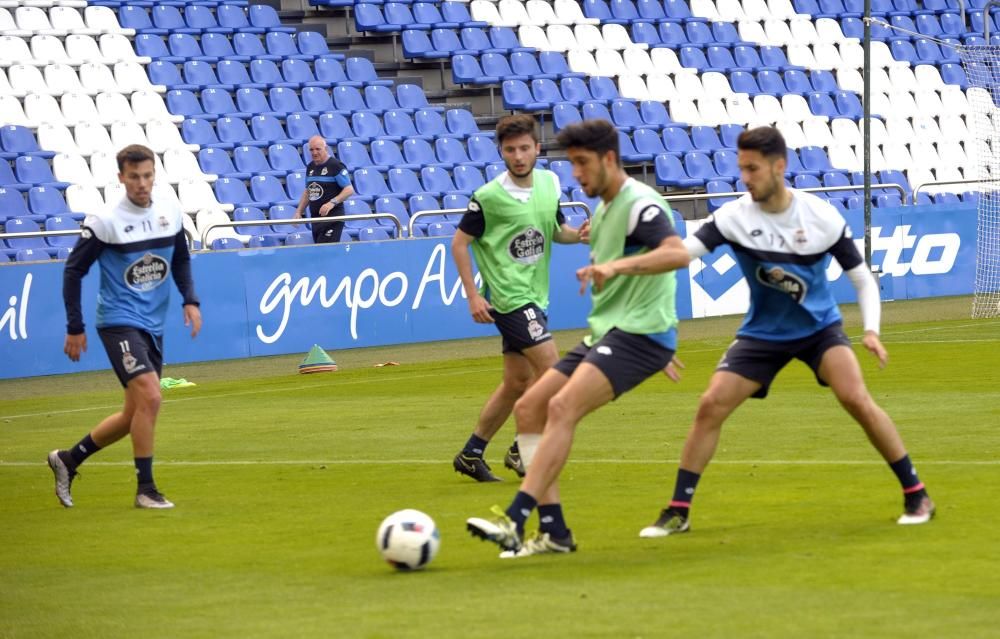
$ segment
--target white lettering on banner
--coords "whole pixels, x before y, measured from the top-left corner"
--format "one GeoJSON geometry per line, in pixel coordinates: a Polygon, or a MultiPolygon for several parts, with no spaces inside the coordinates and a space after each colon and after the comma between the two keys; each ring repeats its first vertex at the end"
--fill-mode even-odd
{"type": "Polygon", "coordinates": [[[926,234],[919,236],[910,234],[911,225],[898,225],[888,237],[881,237],[882,227],[871,227],[872,252],[885,251],[885,256],[881,265],[882,272],[898,277],[911,272],[915,275],[931,275],[948,273],[953,268],[961,243],[961,237],[956,233],[926,234]],[[900,262],[903,251],[915,247],[912,262],[900,262]],[[931,251],[936,248],[943,249],[940,256],[934,261],[929,261],[931,251]]]}
{"type": "MultiPolygon", "coordinates": [[[[259,302],[259,310],[265,317],[280,309],[280,322],[272,333],[267,333],[261,324],[256,325],[257,339],[266,344],[271,344],[280,339],[287,327],[294,303],[308,308],[316,297],[323,308],[331,308],[342,297],[351,311],[350,328],[352,339],[357,338],[358,310],[372,308],[377,302],[388,309],[404,302],[409,289],[409,282],[405,273],[396,270],[383,277],[374,269],[369,267],[361,271],[354,280],[351,276],[343,277],[331,296],[327,297],[327,277],[321,276],[314,281],[305,276],[292,283],[291,273],[280,273],[265,290],[259,302]]],[[[464,296],[460,277],[448,292],[445,279],[446,261],[446,246],[438,243],[434,248],[425,266],[417,292],[411,307],[414,311],[420,307],[425,289],[430,284],[436,282],[441,301],[449,307],[460,293],[464,296]]],[[[475,281],[481,281],[478,273],[475,281]]]]}
{"type": "Polygon", "coordinates": [[[425,287],[428,283],[437,281],[440,297],[444,304],[450,306],[461,287],[460,279],[453,285],[450,295],[445,288],[445,244],[438,244],[434,248],[425,268],[412,308],[414,310],[418,309],[422,300],[425,287]],[[432,274],[432,269],[436,267],[436,269],[432,274]]]}
{"type": "Polygon", "coordinates": [[[28,338],[27,325],[27,312],[33,275],[29,272],[25,276],[20,299],[15,295],[10,296],[8,301],[9,307],[0,318],[0,335],[6,326],[11,341],[15,341],[19,338],[23,340],[28,338]]]}

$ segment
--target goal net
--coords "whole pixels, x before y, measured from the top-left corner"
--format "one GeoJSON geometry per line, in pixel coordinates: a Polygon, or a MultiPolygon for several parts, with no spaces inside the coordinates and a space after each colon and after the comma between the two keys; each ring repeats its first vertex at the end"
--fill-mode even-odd
{"type": "Polygon", "coordinates": [[[977,318],[1000,318],[1000,46],[962,46],[959,51],[969,83],[968,98],[970,104],[969,127],[974,142],[968,152],[969,158],[978,168],[978,175],[966,175],[967,179],[979,179],[980,195],[977,214],[977,254],[972,317],[977,318]]]}

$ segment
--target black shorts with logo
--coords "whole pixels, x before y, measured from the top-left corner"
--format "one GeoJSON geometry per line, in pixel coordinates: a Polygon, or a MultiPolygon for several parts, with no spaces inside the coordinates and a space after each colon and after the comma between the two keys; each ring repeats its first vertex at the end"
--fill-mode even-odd
{"type": "Polygon", "coordinates": [[[143,330],[129,326],[99,327],[98,332],[111,364],[123,387],[127,387],[128,381],[142,374],[154,372],[159,378],[162,370],[162,337],[156,337],[143,330]]]}
{"type": "Polygon", "coordinates": [[[637,386],[655,373],[664,369],[673,357],[674,351],[663,346],[646,335],[629,333],[614,328],[591,347],[581,343],[565,355],[553,368],[568,376],[572,375],[581,362],[587,362],[597,367],[608,379],[611,383],[615,398],[637,386]]]}
{"type": "Polygon", "coordinates": [[[828,386],[819,376],[819,367],[824,353],[832,347],[843,345],[850,347],[851,343],[842,328],[841,324],[837,322],[805,338],[783,342],[771,341],[739,336],[729,347],[715,370],[735,373],[750,380],[758,382],[763,386],[751,396],[762,399],[767,396],[770,384],[776,376],[793,358],[801,360],[812,369],[818,383],[823,386],[828,386]]]}
{"type": "Polygon", "coordinates": [[[500,313],[495,310],[489,311],[502,337],[502,353],[520,353],[525,350],[551,340],[552,336],[547,326],[547,315],[534,303],[528,304],[508,313],[500,313]]]}

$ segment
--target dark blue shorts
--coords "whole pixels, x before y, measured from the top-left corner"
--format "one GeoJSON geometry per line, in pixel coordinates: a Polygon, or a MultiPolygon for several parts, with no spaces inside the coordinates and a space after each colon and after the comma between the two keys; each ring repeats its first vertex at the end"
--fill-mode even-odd
{"type": "Polygon", "coordinates": [[[162,336],[158,337],[140,329],[128,326],[98,328],[98,332],[111,364],[123,387],[127,387],[128,381],[142,374],[153,372],[160,378],[162,367],[162,336]]]}
{"type": "Polygon", "coordinates": [[[494,310],[490,313],[502,338],[502,353],[520,353],[525,350],[551,340],[552,336],[547,326],[547,317],[544,311],[535,304],[528,304],[508,313],[500,313],[494,310]]]}
{"type": "Polygon", "coordinates": [[[581,362],[587,362],[597,367],[610,381],[615,398],[637,386],[651,376],[665,368],[674,355],[674,351],[662,345],[645,335],[629,333],[613,328],[591,347],[581,343],[565,355],[553,368],[568,376],[572,375],[581,362]]]}

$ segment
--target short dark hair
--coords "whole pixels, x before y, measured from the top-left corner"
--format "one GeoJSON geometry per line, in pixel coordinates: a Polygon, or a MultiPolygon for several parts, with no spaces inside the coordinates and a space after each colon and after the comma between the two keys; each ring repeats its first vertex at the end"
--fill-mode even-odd
{"type": "Polygon", "coordinates": [[[769,126],[762,126],[743,131],[737,138],[737,150],[758,151],[765,157],[776,158],[787,158],[787,147],[784,137],[777,128],[769,126]]]}
{"type": "Polygon", "coordinates": [[[137,144],[133,144],[125,147],[119,151],[116,157],[118,168],[120,173],[124,171],[125,164],[135,164],[147,161],[151,161],[155,163],[155,156],[152,150],[143,145],[137,144]]]}
{"type": "Polygon", "coordinates": [[[533,140],[537,143],[540,138],[535,118],[526,114],[516,114],[503,117],[498,121],[496,128],[496,135],[497,143],[501,144],[505,139],[527,134],[532,136],[533,140]]]}
{"type": "Polygon", "coordinates": [[[618,130],[612,123],[603,119],[590,119],[570,124],[561,130],[557,136],[557,142],[563,149],[574,148],[580,148],[595,152],[601,157],[609,151],[613,151],[619,166],[621,161],[618,130]]]}

